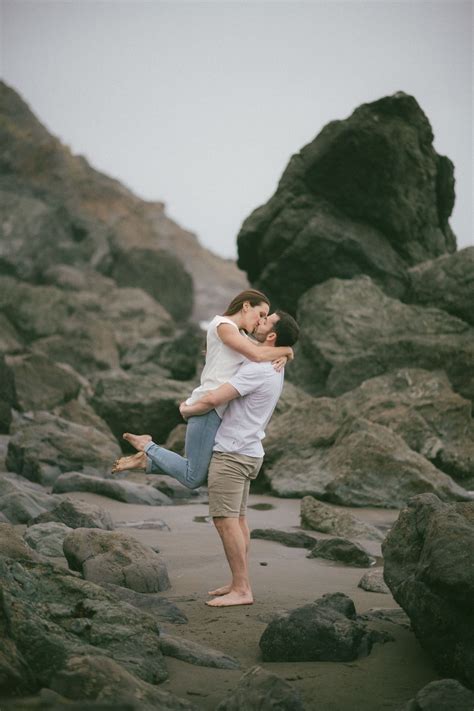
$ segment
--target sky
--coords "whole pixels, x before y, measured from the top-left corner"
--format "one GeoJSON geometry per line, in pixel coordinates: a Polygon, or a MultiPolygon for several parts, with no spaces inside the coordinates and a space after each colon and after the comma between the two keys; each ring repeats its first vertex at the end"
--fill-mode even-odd
{"type": "Polygon", "coordinates": [[[291,155],[311,141],[330,120],[347,118],[357,106],[401,90],[414,95],[432,123],[437,152],[449,156],[455,165],[457,199],[451,223],[460,247],[474,244],[472,225],[473,161],[473,4],[459,0],[404,0],[400,2],[351,0],[205,2],[121,0],[1,0],[1,77],[21,94],[44,125],[75,153],[84,155],[94,167],[118,179],[144,199],[165,202],[168,215],[198,236],[202,244],[224,257],[236,257],[236,237],[244,219],[272,195],[291,155]]]}

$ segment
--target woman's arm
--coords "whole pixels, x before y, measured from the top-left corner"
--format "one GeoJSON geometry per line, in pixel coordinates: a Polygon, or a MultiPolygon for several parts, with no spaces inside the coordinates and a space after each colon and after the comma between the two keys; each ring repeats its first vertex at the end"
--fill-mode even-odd
{"type": "Polygon", "coordinates": [[[243,355],[251,361],[255,362],[274,361],[282,357],[293,359],[293,351],[291,347],[283,346],[279,347],[267,346],[258,346],[250,341],[251,340],[242,335],[230,324],[221,323],[217,328],[218,335],[224,344],[243,355]]]}

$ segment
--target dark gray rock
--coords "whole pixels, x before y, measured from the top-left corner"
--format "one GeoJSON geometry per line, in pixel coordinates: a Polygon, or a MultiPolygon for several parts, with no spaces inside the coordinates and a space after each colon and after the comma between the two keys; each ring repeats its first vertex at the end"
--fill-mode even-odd
{"type": "Polygon", "coordinates": [[[299,531],[295,532],[290,532],[274,529],[253,529],[250,535],[251,539],[260,539],[278,542],[288,547],[311,548],[315,545],[316,539],[309,535],[299,531]]]}
{"type": "Polygon", "coordinates": [[[121,439],[124,432],[141,434],[149,433],[157,443],[164,442],[173,428],[182,421],[178,407],[181,402],[188,397],[192,389],[189,384],[169,380],[160,375],[127,372],[129,373],[112,373],[104,376],[98,380],[92,402],[94,409],[108,424],[115,436],[121,439]]]}
{"type": "Polygon", "coordinates": [[[33,525],[26,530],[23,537],[28,545],[42,555],[49,557],[63,557],[63,542],[65,537],[72,529],[64,524],[57,522],[48,522],[33,525]]]}
{"type": "Polygon", "coordinates": [[[294,312],[299,296],[312,286],[334,277],[348,279],[360,274],[367,274],[380,283],[388,293],[400,297],[407,286],[406,267],[455,250],[456,242],[448,222],[454,203],[453,165],[446,157],[437,155],[433,147],[433,133],[427,118],[413,97],[399,92],[357,108],[348,119],[330,122],[313,141],[292,157],[271,199],[252,213],[245,221],[238,236],[239,266],[247,271],[250,281],[267,293],[274,304],[294,312]]]}
{"type": "Polygon", "coordinates": [[[433,659],[440,674],[455,677],[472,688],[474,681],[474,573],[472,553],[474,549],[474,502],[453,504],[445,504],[432,494],[422,494],[410,500],[386,538],[383,547],[385,580],[398,604],[403,608],[409,617],[414,631],[422,646],[433,659]]]}
{"type": "Polygon", "coordinates": [[[237,686],[217,707],[217,711],[240,711],[244,708],[248,711],[263,711],[263,709],[277,709],[281,711],[304,711],[304,706],[298,692],[287,682],[278,676],[263,669],[259,665],[250,669],[241,677],[237,686]]]}
{"type": "Polygon", "coordinates": [[[464,686],[454,679],[442,679],[431,682],[421,689],[416,695],[414,699],[411,699],[401,711],[471,711],[474,707],[474,692],[464,686]]]}
{"type": "Polygon", "coordinates": [[[296,350],[297,357],[288,372],[294,382],[314,395],[340,395],[360,385],[364,380],[387,373],[392,370],[414,366],[428,370],[445,370],[453,388],[465,398],[474,400],[474,329],[463,321],[438,309],[406,304],[389,297],[366,275],[349,280],[332,279],[307,291],[299,301],[297,321],[301,327],[301,334],[296,350]]]}
{"type": "Polygon", "coordinates": [[[342,538],[333,538],[329,539],[320,539],[311,550],[307,557],[310,558],[321,558],[338,562],[348,565],[358,567],[369,567],[375,563],[375,558],[368,554],[361,546],[357,544],[342,538]]]}
{"type": "Polygon", "coordinates": [[[173,502],[164,494],[153,487],[148,485],[139,484],[127,481],[119,481],[90,476],[75,472],[59,475],[54,483],[53,490],[54,493],[63,493],[77,491],[85,491],[94,493],[127,503],[139,504],[156,506],[163,505],[169,505],[173,502]]]}
{"type": "Polygon", "coordinates": [[[73,471],[80,471],[86,474],[109,471],[111,464],[120,454],[119,446],[102,432],[89,427],[70,422],[59,417],[40,411],[29,417],[19,418],[12,427],[12,436],[9,443],[7,458],[7,468],[31,480],[47,485],[52,484],[62,472],[73,471]]]}
{"type": "Polygon", "coordinates": [[[31,353],[26,355],[16,356],[11,356],[7,359],[8,365],[13,373],[19,410],[50,410],[54,407],[77,397],[81,387],[80,381],[68,370],[56,364],[43,355],[36,353],[31,353]]]}
{"type": "Polygon", "coordinates": [[[74,531],[66,537],[63,544],[64,554],[71,569],[81,572],[87,580],[99,583],[110,583],[123,586],[139,592],[156,592],[166,590],[170,587],[170,583],[164,562],[152,549],[140,543],[131,536],[123,532],[110,532],[97,529],[88,529],[82,528],[74,531]]]}
{"type": "Polygon", "coordinates": [[[164,655],[176,658],[186,662],[200,666],[224,669],[236,669],[240,668],[240,663],[235,659],[221,652],[189,640],[175,637],[166,633],[161,633],[161,649],[164,655]]]}
{"type": "Polygon", "coordinates": [[[474,326],[474,247],[468,247],[450,255],[445,255],[436,259],[418,265],[409,270],[410,284],[410,289],[405,298],[409,301],[428,306],[433,306],[446,311],[474,326]]]}
{"type": "Polygon", "coordinates": [[[409,630],[411,629],[410,621],[407,615],[401,608],[397,607],[398,608],[372,608],[359,616],[360,619],[372,622],[388,622],[402,627],[409,630]]]}
{"type": "Polygon", "coordinates": [[[350,598],[341,593],[325,595],[317,601],[278,615],[269,623],[260,640],[260,647],[264,661],[292,662],[305,661],[349,661],[369,654],[375,637],[369,632],[364,624],[357,620],[354,606],[350,598]]]}
{"type": "Polygon", "coordinates": [[[302,498],[300,514],[302,527],[324,533],[331,534],[346,538],[361,538],[379,541],[383,540],[384,536],[380,530],[370,524],[368,524],[349,513],[318,501],[313,497],[307,497],[302,498]]]}
{"type": "Polygon", "coordinates": [[[359,587],[369,592],[381,593],[382,594],[389,594],[390,592],[384,581],[382,568],[375,568],[375,569],[367,571],[362,577],[358,584],[359,587]]]}
{"type": "Polygon", "coordinates": [[[99,506],[79,500],[70,500],[66,498],[60,499],[55,496],[55,504],[53,508],[47,512],[41,514],[30,521],[31,526],[38,523],[57,522],[62,523],[72,529],[81,528],[95,528],[107,530],[114,530],[114,524],[109,512],[99,506]]]}
{"type": "Polygon", "coordinates": [[[112,584],[103,584],[103,587],[111,592],[121,600],[143,611],[152,616],[160,622],[176,624],[187,624],[188,620],[185,614],[172,602],[158,593],[141,593],[127,588],[112,584]]]}

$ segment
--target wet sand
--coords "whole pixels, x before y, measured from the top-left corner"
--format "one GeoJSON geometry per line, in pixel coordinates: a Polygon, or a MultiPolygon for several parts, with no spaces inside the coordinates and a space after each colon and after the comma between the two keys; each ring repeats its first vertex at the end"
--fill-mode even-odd
{"type": "MultiPolygon", "coordinates": [[[[207,590],[228,582],[228,570],[221,544],[211,522],[193,520],[207,516],[207,505],[203,503],[158,507],[125,504],[92,494],[78,493],[67,495],[101,505],[110,512],[115,523],[163,520],[171,530],[126,529],[141,542],[158,548],[167,565],[172,587],[162,595],[175,603],[188,616],[189,624],[162,626],[165,631],[212,647],[237,658],[243,669],[231,671],[194,666],[168,657],[169,678],[161,687],[190,700],[200,709],[212,711],[235,685],[244,671],[257,664],[289,681],[298,689],[308,710],[339,711],[398,709],[429,681],[438,678],[428,657],[423,651],[411,631],[389,622],[377,623],[377,628],[391,633],[396,641],[374,645],[370,656],[347,663],[318,662],[302,663],[263,663],[260,656],[259,641],[268,621],[276,612],[306,604],[329,592],[344,592],[353,599],[358,614],[373,608],[398,607],[390,595],[367,592],[356,586],[365,571],[317,559],[306,559],[307,550],[286,547],[278,543],[252,539],[250,554],[250,570],[255,599],[255,605],[217,609],[206,606],[207,590]]],[[[249,504],[270,503],[275,507],[271,510],[248,510],[250,528],[276,528],[298,531],[300,500],[251,495],[249,504]]],[[[362,520],[388,527],[397,518],[398,512],[376,509],[349,509],[362,520]]],[[[375,556],[380,554],[380,544],[366,541],[365,545],[375,556]]],[[[315,537],[326,537],[314,532],[315,537]]]]}

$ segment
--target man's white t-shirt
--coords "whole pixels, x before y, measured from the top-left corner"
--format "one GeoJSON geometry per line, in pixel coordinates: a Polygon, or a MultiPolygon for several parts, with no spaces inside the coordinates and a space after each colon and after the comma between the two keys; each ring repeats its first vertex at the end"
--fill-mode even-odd
{"type": "MultiPolygon", "coordinates": [[[[210,323],[207,331],[206,348],[206,361],[201,374],[201,382],[185,403],[189,405],[193,404],[210,391],[229,381],[234,376],[241,365],[246,359],[243,355],[225,345],[220,338],[217,332],[218,326],[223,323],[231,324],[239,333],[237,325],[229,317],[216,315],[210,323]]],[[[222,418],[228,405],[224,404],[216,408],[217,414],[222,418]]]]}
{"type": "Polygon", "coordinates": [[[272,415],[282,391],[284,379],[284,371],[277,372],[270,362],[254,363],[246,359],[238,371],[228,382],[238,391],[241,396],[229,402],[216,435],[214,451],[240,454],[259,458],[265,454],[261,442],[265,436],[265,429],[272,415]]]}

